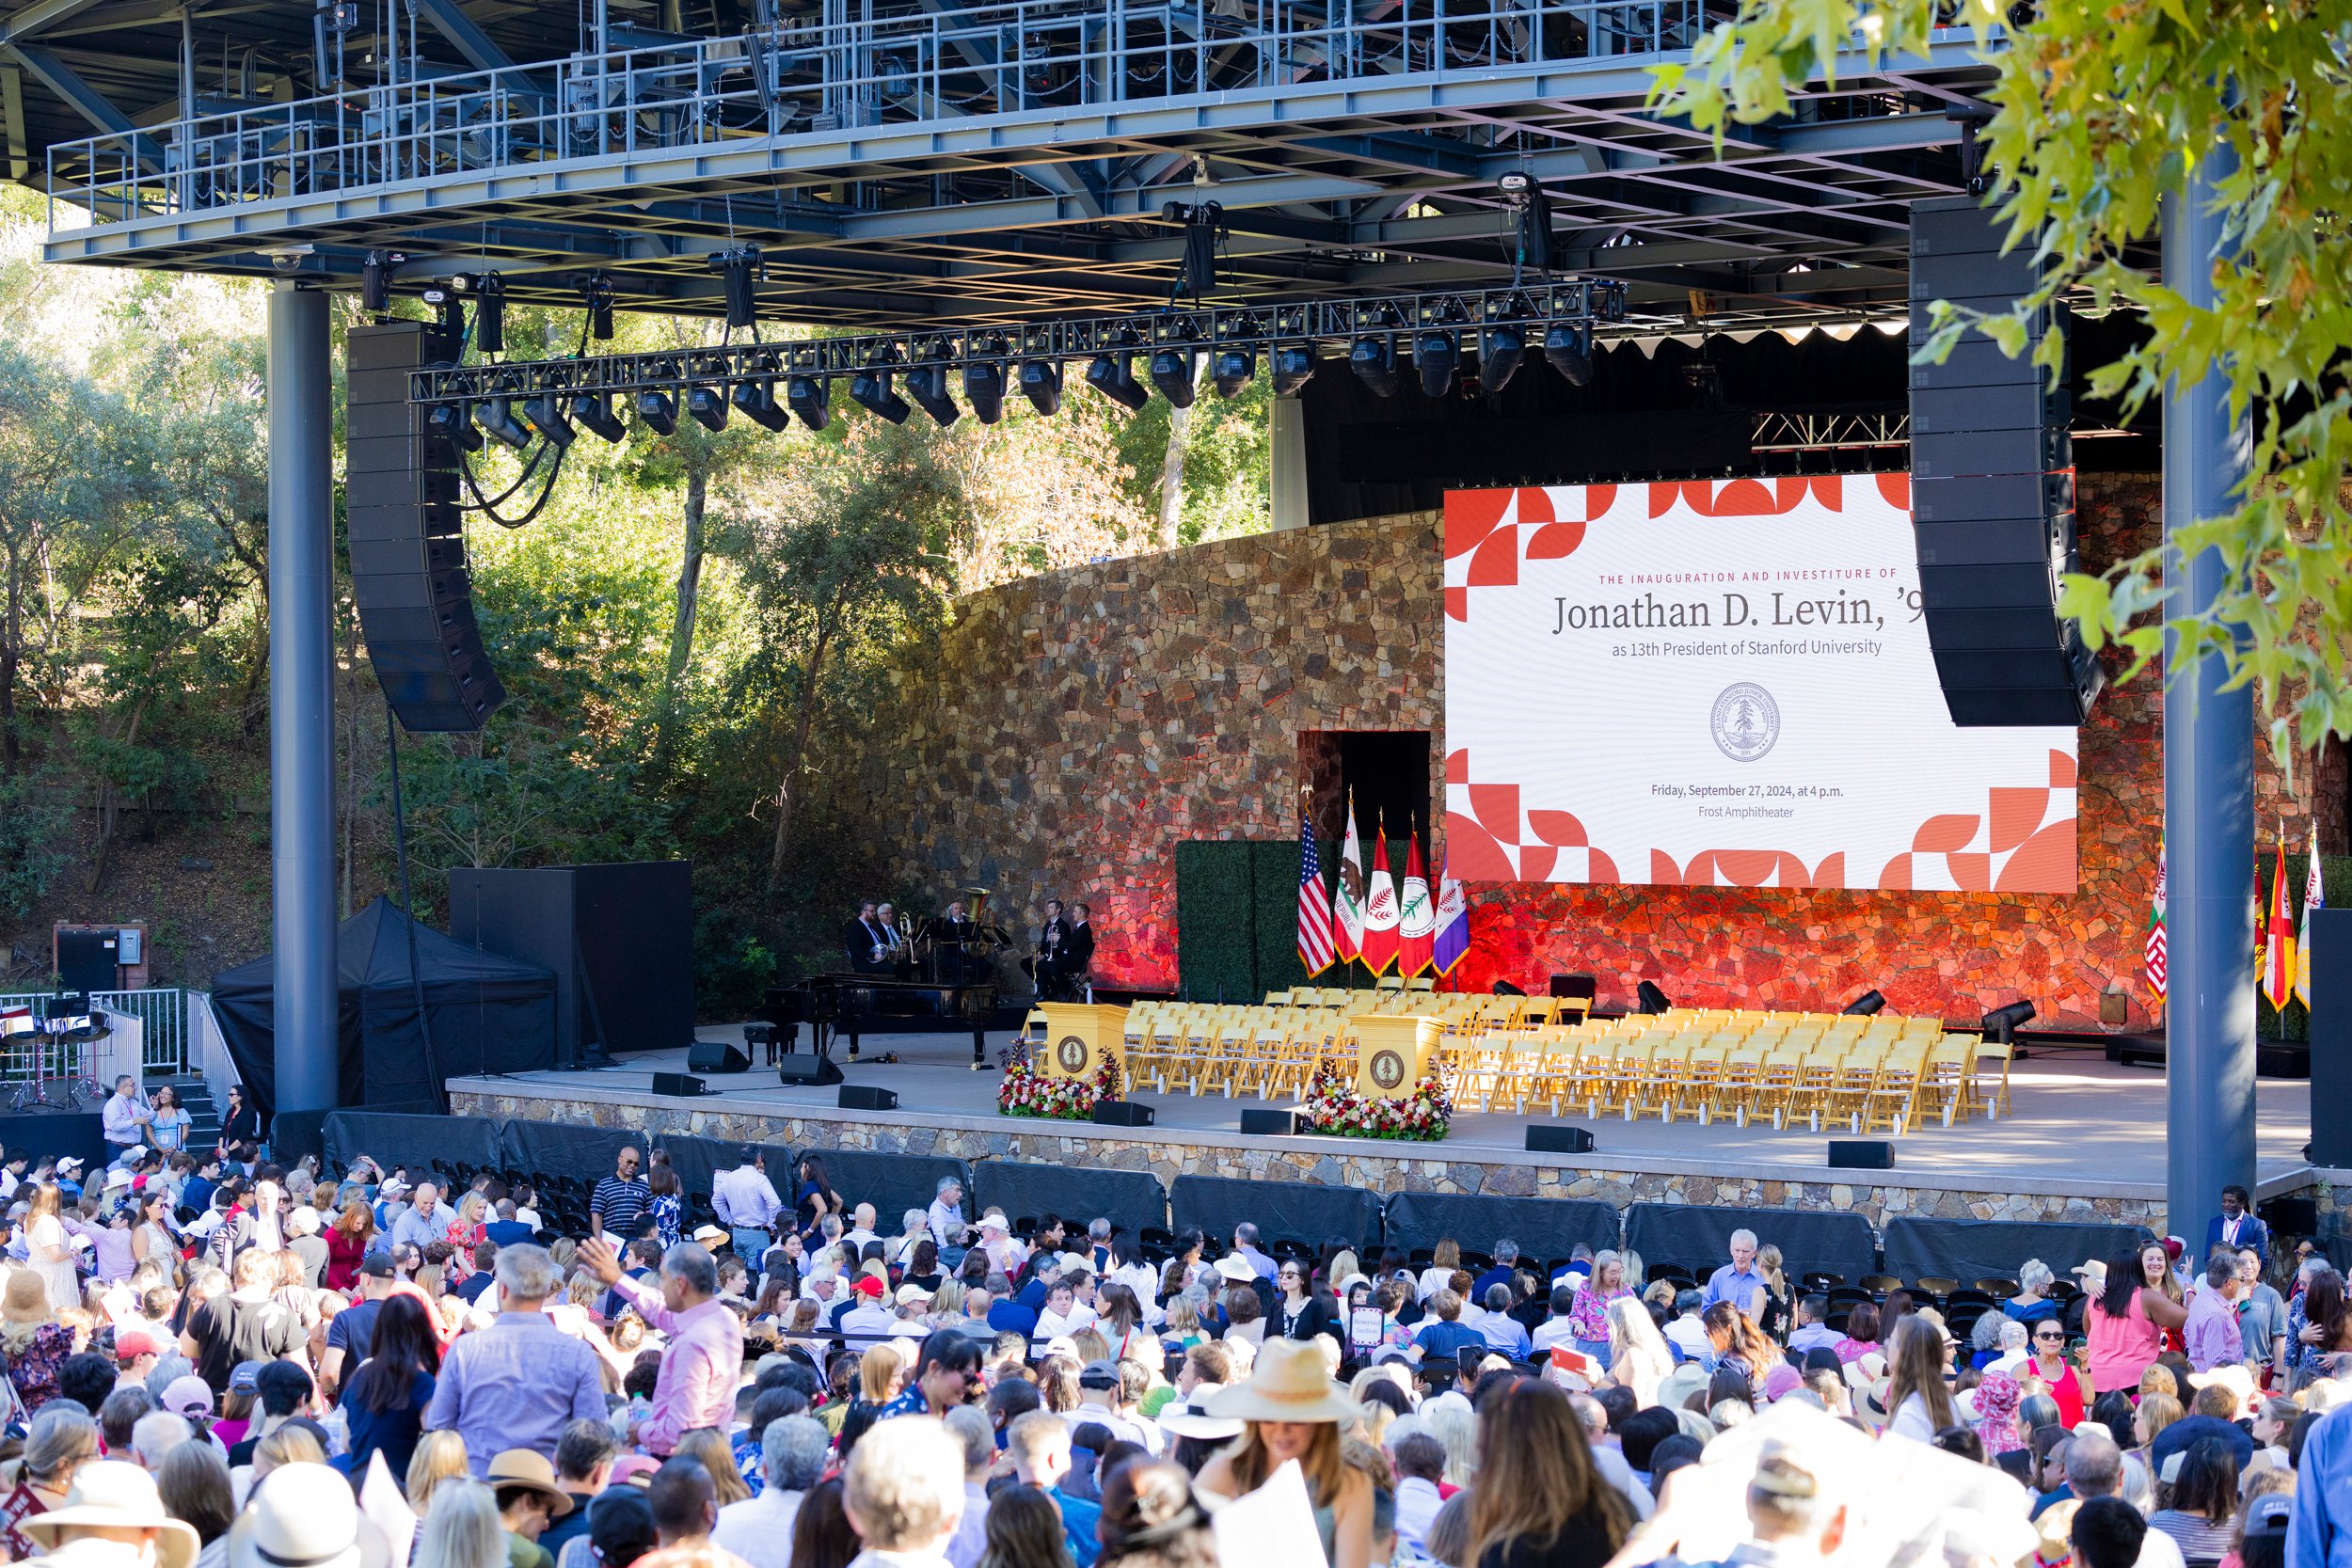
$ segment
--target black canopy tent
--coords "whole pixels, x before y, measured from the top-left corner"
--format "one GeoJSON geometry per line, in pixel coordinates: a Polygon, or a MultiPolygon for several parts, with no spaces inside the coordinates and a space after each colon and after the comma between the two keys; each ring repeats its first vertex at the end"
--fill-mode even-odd
{"type": "MultiPolygon", "coordinates": [[[[410,967],[412,922],[387,898],[381,897],[338,927],[339,1013],[339,1099],[343,1105],[384,1111],[441,1111],[439,1077],[534,1070],[554,1067],[555,977],[545,969],[474,949],[421,925],[413,926],[415,979],[410,967]],[[421,980],[429,1024],[430,1051],[418,1019],[417,991],[421,980]]],[[[266,1117],[275,1110],[271,958],[264,957],[214,976],[213,1008],[245,1087],[266,1117]]]]}

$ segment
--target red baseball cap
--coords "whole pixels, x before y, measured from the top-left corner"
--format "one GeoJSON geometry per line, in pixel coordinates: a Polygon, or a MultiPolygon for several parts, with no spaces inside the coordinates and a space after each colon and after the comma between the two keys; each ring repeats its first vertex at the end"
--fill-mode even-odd
{"type": "Polygon", "coordinates": [[[852,1289],[854,1292],[870,1296],[879,1297],[884,1293],[883,1283],[873,1275],[862,1275],[853,1282],[852,1289]]]}
{"type": "Polygon", "coordinates": [[[161,1354],[160,1346],[152,1337],[145,1332],[134,1330],[118,1334],[115,1342],[116,1354],[119,1361],[129,1361],[141,1355],[161,1354]]]}

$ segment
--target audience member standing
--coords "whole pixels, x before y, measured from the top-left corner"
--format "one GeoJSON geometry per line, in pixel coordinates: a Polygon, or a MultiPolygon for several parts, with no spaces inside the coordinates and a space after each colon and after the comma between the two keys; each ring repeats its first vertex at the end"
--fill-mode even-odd
{"type": "Polygon", "coordinates": [[[684,1432],[700,1427],[726,1428],[732,1419],[743,1350],[743,1335],[732,1309],[720,1300],[716,1266],[709,1253],[698,1243],[683,1243],[663,1254],[657,1290],[626,1275],[610,1246],[593,1238],[581,1245],[579,1255],[594,1274],[635,1307],[649,1325],[668,1337],[649,1412],[631,1426],[629,1437],[654,1455],[669,1455],[684,1432]]]}
{"type": "Polygon", "coordinates": [[[765,1172],[764,1157],[755,1146],[745,1145],[738,1166],[714,1178],[712,1206],[719,1222],[729,1228],[735,1254],[756,1270],[773,1238],[771,1232],[784,1203],[765,1172]]]}
{"type": "Polygon", "coordinates": [[[590,1239],[615,1236],[624,1242],[632,1238],[651,1200],[649,1184],[638,1174],[643,1162],[638,1149],[624,1146],[617,1154],[614,1174],[600,1179],[592,1191],[590,1200],[590,1239]]]}
{"type": "Polygon", "coordinates": [[[1633,1521],[1630,1507],[1596,1468],[1582,1426],[1564,1391],[1538,1379],[1520,1379],[1493,1391],[1484,1402],[1479,1420],[1480,1465],[1471,1494],[1471,1563],[1476,1568],[1601,1568],[1623,1544],[1633,1521]]]}
{"type": "Polygon", "coordinates": [[[547,1251],[534,1244],[504,1248],[495,1266],[502,1308],[492,1325],[459,1337],[444,1358],[423,1422],[427,1430],[454,1432],[464,1438],[470,1470],[478,1478],[486,1476],[490,1458],[507,1449],[524,1448],[551,1458],[566,1422],[580,1418],[605,1419],[606,1407],[597,1354],[586,1344],[563,1333],[545,1314],[546,1302],[562,1288],[563,1275],[547,1251]]]}

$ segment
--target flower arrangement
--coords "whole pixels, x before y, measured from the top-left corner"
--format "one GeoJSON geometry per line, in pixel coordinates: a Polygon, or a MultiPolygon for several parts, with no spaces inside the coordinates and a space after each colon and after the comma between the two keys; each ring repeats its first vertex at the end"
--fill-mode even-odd
{"type": "Polygon", "coordinates": [[[999,1090],[999,1115],[1077,1120],[1089,1120],[1098,1103],[1119,1098],[1122,1087],[1120,1067],[1116,1059],[1106,1059],[1093,1076],[1084,1079],[1061,1079],[1048,1077],[1026,1058],[1012,1061],[1007,1068],[999,1090]]]}
{"type": "Polygon", "coordinates": [[[1390,1100],[1361,1096],[1335,1065],[1327,1063],[1317,1069],[1301,1108],[1301,1132],[1395,1140],[1438,1141],[1447,1137],[1452,1111],[1451,1101],[1436,1075],[1425,1076],[1410,1099],[1390,1100]]]}

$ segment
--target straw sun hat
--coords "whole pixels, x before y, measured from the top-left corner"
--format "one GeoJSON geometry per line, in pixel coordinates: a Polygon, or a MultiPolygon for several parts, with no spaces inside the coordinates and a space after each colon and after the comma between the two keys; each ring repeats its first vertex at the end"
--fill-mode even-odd
{"type": "Polygon", "coordinates": [[[24,1520],[19,1528],[45,1549],[55,1550],[56,1544],[50,1532],[68,1527],[152,1528],[160,1531],[157,1544],[161,1568],[190,1568],[201,1545],[197,1530],[185,1523],[167,1516],[154,1481],[140,1465],[120,1460],[102,1460],[84,1465],[75,1474],[72,1487],[61,1507],[24,1520]]]}
{"type": "Polygon", "coordinates": [[[1322,1352],[1311,1342],[1272,1338],[1260,1347],[1248,1382],[1216,1390],[1206,1402],[1206,1414],[1216,1418],[1261,1422],[1333,1423],[1355,1419],[1360,1409],[1332,1385],[1322,1352]]]}
{"type": "Polygon", "coordinates": [[[18,1324],[38,1324],[53,1321],[46,1285],[39,1274],[28,1268],[19,1268],[8,1275],[4,1291],[0,1291],[0,1323],[18,1324]]]}

